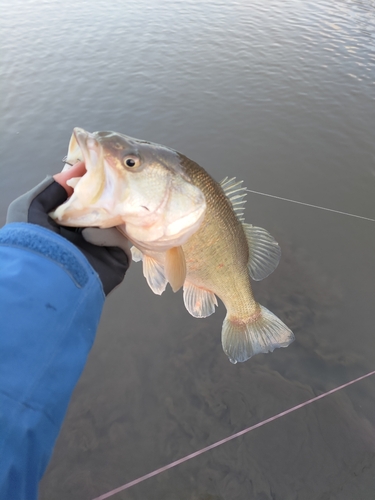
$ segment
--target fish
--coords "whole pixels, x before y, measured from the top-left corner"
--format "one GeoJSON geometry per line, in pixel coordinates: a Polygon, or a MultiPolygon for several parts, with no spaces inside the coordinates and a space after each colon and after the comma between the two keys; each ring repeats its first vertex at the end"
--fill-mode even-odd
{"type": "Polygon", "coordinates": [[[214,313],[220,298],[227,311],[222,328],[221,337],[223,350],[232,363],[243,362],[257,354],[271,352],[276,348],[287,347],[294,339],[294,334],[279,318],[255,300],[250,280],[260,281],[276,270],[281,256],[280,247],[268,231],[244,222],[244,209],[246,190],[242,181],[227,177],[220,183],[215,180],[197,163],[180,153],[165,146],[137,139],[115,132],[95,132],[91,134],[79,128],[75,128],[69,146],[67,162],[72,163],[81,159],[86,163],[87,174],[73,181],[75,193],[50,215],[61,225],[106,227],[115,226],[133,244],[132,251],[133,261],[142,261],[144,275],[153,293],[161,295],[169,282],[174,292],[183,287],[183,300],[188,313],[197,318],[204,318],[214,313]]]}
{"type": "MultiPolygon", "coordinates": [[[[206,208],[205,198],[201,190],[192,183],[179,165],[178,154],[167,148],[159,147],[155,155],[155,145],[111,132],[98,132],[91,134],[76,126],[70,140],[65,169],[81,160],[85,162],[86,172],[82,177],[70,179],[69,184],[74,190],[71,197],[49,215],[61,225],[77,227],[97,227],[101,228],[116,227],[136,246],[146,252],[155,251],[163,253],[167,277],[173,289],[177,290],[183,286],[186,274],[185,258],[181,247],[198,228],[203,221],[206,208]]],[[[158,285],[158,274],[156,270],[151,279],[154,287],[158,285]]]]}

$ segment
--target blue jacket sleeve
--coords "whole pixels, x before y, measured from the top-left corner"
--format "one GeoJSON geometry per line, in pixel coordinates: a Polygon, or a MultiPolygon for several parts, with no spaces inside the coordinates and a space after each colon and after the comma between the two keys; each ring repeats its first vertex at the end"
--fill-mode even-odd
{"type": "Polygon", "coordinates": [[[95,336],[105,298],[100,279],[81,252],[63,237],[34,224],[15,223],[4,226],[0,231],[0,499],[25,500],[35,500],[38,494],[38,484],[48,463],[72,393],[84,366],[95,336]]]}

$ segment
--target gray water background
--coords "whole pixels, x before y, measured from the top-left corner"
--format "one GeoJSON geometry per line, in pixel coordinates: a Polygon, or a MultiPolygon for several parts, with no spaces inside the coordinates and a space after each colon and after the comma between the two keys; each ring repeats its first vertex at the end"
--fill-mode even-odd
{"type": "MultiPolygon", "coordinates": [[[[59,170],[74,126],[91,130],[113,130],[173,147],[198,162],[218,181],[226,175],[242,178],[249,189],[375,219],[375,3],[371,0],[177,1],[161,0],[72,2],[3,0],[1,11],[1,178],[0,217],[3,224],[8,203],[46,176],[59,170]]],[[[295,331],[296,341],[290,346],[236,365],[230,364],[220,345],[220,330],[225,311],[221,304],[214,316],[200,320],[191,317],[184,308],[181,293],[173,294],[169,289],[160,297],[154,295],[144,281],[140,264],[133,264],[122,286],[107,300],[95,344],[73,397],[52,459],[41,485],[40,500],[89,500],[166,464],[361,375],[375,368],[374,281],[375,223],[249,193],[245,214],[247,222],[264,227],[278,239],[284,255],[278,268],[266,281],[253,285],[257,300],[282,318],[295,331]]],[[[369,378],[112,497],[127,500],[373,500],[375,496],[375,379],[369,378]]]]}

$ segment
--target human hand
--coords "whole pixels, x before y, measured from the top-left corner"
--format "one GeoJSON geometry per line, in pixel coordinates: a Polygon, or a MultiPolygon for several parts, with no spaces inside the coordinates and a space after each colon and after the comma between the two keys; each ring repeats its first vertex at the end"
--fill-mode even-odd
{"type": "Polygon", "coordinates": [[[70,228],[59,225],[47,214],[65,201],[73,193],[73,188],[66,184],[70,178],[83,176],[86,170],[83,162],[79,162],[68,170],[47,178],[28,192],[15,200],[9,205],[6,223],[23,222],[39,225],[52,231],[67,239],[78,248],[85,256],[99,276],[102,283],[105,295],[107,295],[122,282],[131,261],[131,255],[129,243],[123,235],[115,228],[104,229],[94,228],[70,228]]]}

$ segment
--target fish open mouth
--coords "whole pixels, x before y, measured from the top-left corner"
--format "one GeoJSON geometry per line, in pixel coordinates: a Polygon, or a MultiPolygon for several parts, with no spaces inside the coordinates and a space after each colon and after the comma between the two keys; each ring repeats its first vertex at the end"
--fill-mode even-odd
{"type": "MultiPolygon", "coordinates": [[[[99,159],[103,160],[103,151],[101,146],[92,134],[78,127],[75,126],[69,146],[69,150],[67,160],[73,155],[72,160],[75,162],[80,159],[88,166],[87,170],[96,166],[97,166],[99,159]]],[[[101,161],[99,167],[103,167],[103,162],[101,161]]]]}
{"type": "Polygon", "coordinates": [[[64,164],[63,171],[70,170],[76,163],[80,161],[84,161],[84,157],[81,145],[82,141],[77,138],[81,135],[82,137],[82,132],[86,132],[82,129],[76,126],[73,131],[69,144],[68,149],[68,153],[62,160],[64,164]]]}
{"type": "Polygon", "coordinates": [[[85,162],[86,172],[82,177],[74,177],[68,180],[67,184],[74,189],[72,196],[63,204],[49,215],[62,225],[73,226],[90,226],[99,225],[103,227],[99,222],[105,220],[105,227],[116,225],[105,206],[105,204],[97,204],[103,193],[106,183],[106,176],[104,170],[104,157],[103,148],[93,135],[83,129],[75,127],[69,145],[68,154],[65,160],[65,165],[64,170],[70,169],[79,161],[85,162]]]}
{"type": "MultiPolygon", "coordinates": [[[[80,128],[76,127],[73,131],[69,144],[68,153],[62,160],[64,164],[62,171],[63,172],[70,170],[79,162],[85,162],[86,173],[89,166],[87,160],[89,156],[88,153],[85,140],[89,133],[80,128]]],[[[85,174],[81,175],[83,176],[77,177],[73,177],[68,180],[66,184],[74,189],[78,183],[82,178],[85,174]]]]}

